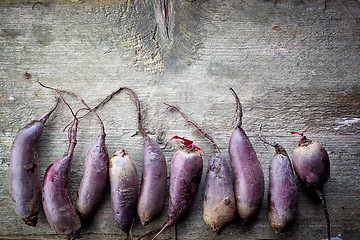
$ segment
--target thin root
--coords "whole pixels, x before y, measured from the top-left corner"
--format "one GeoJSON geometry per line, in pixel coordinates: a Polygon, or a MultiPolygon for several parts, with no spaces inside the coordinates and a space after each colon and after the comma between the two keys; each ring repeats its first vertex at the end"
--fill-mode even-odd
{"type": "Polygon", "coordinates": [[[315,189],[315,191],[319,197],[319,198],[321,201],[321,202],[325,216],[327,224],[327,230],[328,240],[332,239],[331,238],[330,231],[330,220],[326,204],[325,197],[324,193],[322,189],[315,189]]]}
{"type": "Polygon", "coordinates": [[[233,123],[236,122],[237,119],[239,119],[237,125],[237,127],[241,128],[242,124],[242,115],[243,117],[242,109],[242,105],[237,94],[236,93],[233,89],[234,88],[229,88],[229,89],[233,95],[236,101],[236,114],[237,116],[233,123]]]}
{"type": "MultiPolygon", "coordinates": [[[[211,136],[209,135],[200,128],[196,123],[189,119],[187,115],[181,111],[180,110],[178,107],[165,103],[162,103],[174,109],[179,113],[180,113],[185,120],[187,122],[191,124],[198,129],[199,132],[211,142],[216,150],[218,150],[219,149],[217,145],[211,136]]],[[[191,143],[189,144],[192,144],[192,140],[191,143]]],[[[179,139],[181,139],[180,137],[179,139]]]]}

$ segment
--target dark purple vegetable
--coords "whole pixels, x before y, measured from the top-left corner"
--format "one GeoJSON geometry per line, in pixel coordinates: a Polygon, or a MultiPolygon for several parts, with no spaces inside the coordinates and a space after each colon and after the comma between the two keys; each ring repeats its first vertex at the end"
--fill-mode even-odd
{"type": "Polygon", "coordinates": [[[147,135],[142,125],[142,119],[141,115],[140,102],[136,93],[131,88],[125,87],[121,87],[108,96],[97,106],[93,109],[95,110],[112,99],[112,97],[123,90],[129,91],[133,97],[137,108],[138,118],[138,130],[142,137],[144,142],[143,151],[143,168],[140,192],[138,201],[137,210],[141,223],[144,225],[148,224],[151,220],[158,216],[164,207],[166,195],[167,173],[167,169],[165,157],[161,149],[157,143],[147,135]]]}
{"type": "Polygon", "coordinates": [[[304,183],[308,187],[314,189],[318,196],[321,201],[324,212],[326,218],[327,226],[327,231],[328,239],[330,240],[330,221],[323,190],[324,184],[328,181],[330,174],[330,163],[328,154],[324,147],[319,143],[306,138],[302,133],[296,132],[292,132],[292,134],[297,134],[301,135],[301,140],[298,146],[294,149],[292,157],[294,169],[300,181],[304,183]]]}
{"type": "Polygon", "coordinates": [[[202,150],[192,144],[194,143],[187,139],[175,136],[171,139],[181,139],[184,146],[174,154],[171,164],[170,189],[169,192],[169,205],[167,215],[168,219],[158,234],[152,239],[156,239],[167,227],[172,225],[185,216],[191,207],[193,203],[197,193],[201,179],[203,166],[202,157],[200,151],[202,150]]]}
{"type": "Polygon", "coordinates": [[[165,204],[166,195],[167,175],[167,170],[165,157],[162,151],[156,141],[145,135],[144,137],[143,160],[143,169],[140,192],[139,199],[137,207],[138,209],[138,214],[141,222],[144,226],[154,218],[159,215],[163,208],[165,204]]]}
{"type": "Polygon", "coordinates": [[[217,145],[210,135],[207,134],[192,121],[182,112],[177,107],[166,104],[168,106],[174,109],[180,113],[186,121],[196,127],[200,133],[208,139],[213,145],[215,152],[209,161],[205,183],[205,188],[203,208],[203,218],[206,224],[210,226],[213,231],[219,234],[223,227],[231,223],[235,216],[236,211],[234,191],[229,169],[225,159],[222,155],[217,145]]]}
{"type": "Polygon", "coordinates": [[[239,116],[239,120],[237,125],[230,138],[228,150],[235,177],[235,191],[237,210],[241,218],[245,222],[255,217],[262,204],[264,193],[264,174],[260,163],[257,158],[255,151],[242,127],[241,129],[242,121],[242,107],[239,99],[234,90],[231,87],[230,89],[236,100],[237,108],[237,112],[239,116]]]}
{"type": "Polygon", "coordinates": [[[275,148],[276,154],[274,155],[269,168],[269,179],[268,202],[268,207],[269,211],[268,216],[270,223],[277,234],[282,231],[292,223],[295,219],[298,205],[298,194],[295,180],[293,171],[289,157],[285,150],[282,146],[275,142],[269,142],[262,136],[261,132],[262,128],[260,126],[259,138],[265,143],[275,148]]]}
{"type": "Polygon", "coordinates": [[[70,141],[67,153],[61,158],[53,162],[47,169],[43,180],[42,201],[45,215],[51,227],[60,235],[64,236],[68,239],[75,239],[81,237],[81,225],[80,218],[77,213],[74,205],[71,199],[70,192],[70,185],[71,163],[75,147],[77,142],[76,137],[78,122],[75,116],[74,124],[70,129],[70,141]]]}
{"type": "Polygon", "coordinates": [[[91,112],[96,116],[99,122],[101,129],[100,135],[97,140],[90,148],[86,156],[84,164],[84,169],[82,178],[77,194],[77,199],[76,204],[77,210],[81,217],[85,218],[89,215],[93,214],[95,210],[99,204],[102,198],[106,185],[108,173],[108,164],[109,158],[107,150],[105,143],[105,139],[106,135],[104,125],[101,119],[97,113],[89,107],[83,99],[72,93],[68,91],[56,89],[51,87],[46,86],[39,82],[40,85],[46,88],[51,89],[57,92],[61,95],[61,93],[65,93],[77,99],[91,112]]]}
{"type": "Polygon", "coordinates": [[[84,218],[94,213],[95,210],[100,203],[105,189],[107,180],[108,172],[108,166],[109,158],[107,150],[105,144],[105,134],[103,131],[99,136],[97,141],[91,146],[88,152],[84,163],[84,167],[82,179],[77,193],[76,207],[80,215],[84,218]]]}
{"type": "Polygon", "coordinates": [[[10,158],[10,177],[11,191],[13,203],[16,213],[27,225],[35,227],[38,220],[37,216],[40,208],[41,195],[40,194],[40,182],[38,164],[38,158],[36,148],[37,143],[41,136],[43,131],[44,125],[47,120],[56,108],[60,99],[57,99],[55,106],[39,120],[33,121],[18,131],[11,147],[10,158]]]}
{"type": "Polygon", "coordinates": [[[142,125],[141,113],[139,100],[135,92],[131,89],[127,88],[132,94],[134,96],[138,114],[138,129],[144,141],[143,152],[143,168],[140,192],[137,209],[140,220],[143,225],[147,224],[161,212],[165,203],[167,179],[167,169],[165,157],[161,149],[157,143],[147,135],[142,125]]]}
{"type": "Polygon", "coordinates": [[[111,192],[111,204],[114,217],[115,221],[122,231],[126,232],[128,236],[133,222],[136,214],[136,208],[138,193],[138,186],[137,173],[136,166],[134,162],[128,155],[124,150],[118,149],[115,153],[111,158],[109,164],[109,172],[111,192]]]}
{"type": "Polygon", "coordinates": [[[99,136],[96,142],[89,149],[84,162],[84,167],[82,179],[77,193],[76,207],[81,217],[85,218],[90,215],[93,214],[96,209],[100,203],[104,193],[107,181],[108,174],[109,170],[108,169],[109,157],[105,143],[105,139],[106,135],[104,125],[98,114],[87,106],[85,102],[81,99],[82,102],[84,103],[88,110],[92,111],[97,117],[101,127],[101,131],[99,136]]]}
{"type": "MultiPolygon", "coordinates": [[[[70,106],[65,100],[59,90],[53,89],[58,93],[63,101],[68,107],[74,118],[73,123],[69,129],[69,145],[68,150],[63,157],[53,162],[46,170],[43,181],[42,196],[43,209],[48,222],[52,228],[56,233],[69,239],[81,238],[81,223],[80,218],[72,201],[70,193],[70,186],[71,166],[74,150],[77,143],[76,135],[79,121],[77,117],[77,112],[84,109],[79,109],[75,114],[70,106]]],[[[46,87],[51,89],[50,87],[46,87]]]]}

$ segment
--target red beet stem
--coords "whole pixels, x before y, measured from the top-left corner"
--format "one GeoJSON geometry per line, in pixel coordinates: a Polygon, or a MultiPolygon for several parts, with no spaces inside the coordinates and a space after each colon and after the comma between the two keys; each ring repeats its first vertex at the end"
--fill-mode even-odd
{"type": "Polygon", "coordinates": [[[306,137],[302,134],[304,133],[298,132],[291,132],[291,134],[297,134],[301,136],[301,142],[304,143],[306,139],[306,137]]]}
{"type": "Polygon", "coordinates": [[[190,148],[192,147],[198,150],[203,154],[205,154],[200,148],[193,144],[193,141],[190,140],[185,138],[186,137],[173,136],[170,140],[170,141],[174,139],[178,139],[183,140],[180,142],[186,146],[186,147],[190,148]]]}
{"type": "Polygon", "coordinates": [[[143,137],[147,136],[146,135],[146,133],[142,125],[142,119],[141,112],[140,103],[139,99],[137,95],[131,88],[125,87],[123,88],[126,89],[129,91],[130,91],[134,98],[135,103],[137,108],[138,118],[138,129],[140,133],[142,136],[143,137]]]}
{"type": "Polygon", "coordinates": [[[156,233],[162,229],[162,227],[158,228],[147,233],[139,237],[137,240],[139,240],[151,234],[156,233]]]}
{"type": "MultiPolygon", "coordinates": [[[[123,90],[128,90],[131,94],[133,97],[137,108],[138,118],[138,130],[142,136],[144,138],[146,135],[146,133],[142,125],[142,118],[141,113],[140,102],[138,97],[136,93],[131,88],[122,86],[115,91],[110,94],[95,107],[92,109],[95,111],[99,108],[106,104],[108,102],[117,94],[123,90]]],[[[84,116],[87,115],[86,113],[84,116]]]]}
{"type": "Polygon", "coordinates": [[[101,119],[97,113],[87,105],[85,101],[81,98],[74,94],[68,91],[62,90],[58,90],[60,91],[68,94],[78,99],[86,108],[80,109],[81,110],[88,110],[90,111],[95,115],[99,122],[101,129],[101,133],[104,134],[105,134],[105,130],[104,125],[101,119]]]}
{"type": "Polygon", "coordinates": [[[72,155],[74,152],[75,147],[77,143],[76,137],[78,124],[79,123],[78,119],[74,119],[73,123],[70,129],[69,130],[69,137],[70,145],[69,145],[67,153],[64,155],[72,155]]]}
{"type": "Polygon", "coordinates": [[[73,111],[70,105],[66,102],[61,93],[62,92],[58,90],[50,87],[46,86],[39,81],[38,81],[39,83],[42,87],[50,89],[56,91],[60,96],[64,103],[67,105],[71,112],[74,117],[75,120],[78,120],[75,113],[73,111]]]}
{"type": "Polygon", "coordinates": [[[177,224],[175,223],[173,224],[174,228],[174,239],[176,240],[177,238],[177,224]]]}

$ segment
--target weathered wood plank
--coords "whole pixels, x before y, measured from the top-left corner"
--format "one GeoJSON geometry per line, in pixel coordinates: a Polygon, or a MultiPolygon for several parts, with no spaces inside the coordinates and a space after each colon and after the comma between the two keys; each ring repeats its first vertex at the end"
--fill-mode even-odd
{"type": "MultiPolygon", "coordinates": [[[[324,186],[332,227],[332,236],[342,239],[360,239],[359,202],[360,134],[360,30],[359,26],[360,10],[358,1],[328,1],[326,11],[319,11],[324,1],[315,1],[290,7],[282,2],[276,6],[271,2],[229,0],[225,1],[175,1],[172,23],[172,40],[163,39],[157,30],[153,1],[100,0],[95,2],[58,0],[48,1],[33,6],[34,2],[5,0],[0,3],[0,115],[1,136],[0,141],[0,239],[60,239],[50,228],[41,210],[37,228],[26,227],[16,216],[11,201],[8,173],[9,149],[17,130],[33,119],[40,117],[52,106],[56,94],[39,86],[37,79],[48,85],[69,90],[83,97],[93,107],[109,93],[123,85],[131,87],[138,93],[144,113],[144,125],[151,137],[166,136],[161,144],[170,168],[171,157],[178,147],[178,142],[167,142],[174,134],[189,137],[205,151],[204,170],[212,151],[212,146],[177,114],[169,111],[161,102],[173,103],[186,112],[216,140],[224,156],[228,159],[227,146],[235,116],[234,99],[228,90],[230,86],[236,90],[243,104],[244,112],[243,126],[254,146],[264,170],[267,191],[269,162],[274,152],[272,148],[266,148],[257,137],[258,126],[265,124],[264,133],[269,140],[279,141],[290,153],[299,140],[288,133],[293,130],[305,131],[308,137],[321,141],[329,152],[331,163],[331,180],[324,186]],[[32,78],[24,79],[24,72],[32,73],[32,78]]],[[[275,235],[267,220],[266,198],[256,221],[248,226],[242,226],[239,217],[218,236],[213,235],[202,219],[204,176],[196,201],[189,215],[178,224],[178,239],[326,239],[325,221],[319,201],[299,184],[299,210],[296,221],[287,232],[275,235]]],[[[141,173],[142,138],[137,132],[135,108],[126,94],[120,94],[99,111],[107,130],[107,144],[110,155],[121,145],[136,161],[139,173],[141,173]]],[[[61,130],[72,119],[68,110],[63,103],[48,121],[39,144],[39,153],[41,180],[48,165],[66,152],[67,133],[61,130]]],[[[122,236],[112,217],[108,188],[101,205],[90,223],[84,226],[84,239],[112,239],[122,236]]],[[[81,176],[83,160],[87,150],[100,131],[96,121],[90,115],[80,121],[78,142],[72,167],[72,192],[74,200],[81,176]]],[[[135,237],[160,226],[166,219],[166,209],[161,216],[145,228],[136,221],[131,234],[135,237]]],[[[171,239],[174,235],[169,228],[160,239],[171,239]]],[[[74,100],[67,98],[74,107],[81,106],[74,100]]]]}

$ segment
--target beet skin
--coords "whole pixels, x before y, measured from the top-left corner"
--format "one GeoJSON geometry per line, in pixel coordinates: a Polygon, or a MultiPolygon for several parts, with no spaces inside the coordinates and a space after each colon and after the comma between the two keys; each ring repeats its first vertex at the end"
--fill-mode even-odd
{"type": "Polygon", "coordinates": [[[237,210],[241,218],[245,222],[255,217],[258,211],[261,207],[264,195],[264,176],[262,168],[255,151],[242,127],[241,129],[242,121],[242,107],[238,97],[232,88],[229,90],[231,90],[236,100],[239,117],[239,121],[230,138],[228,148],[232,166],[235,177],[235,191],[237,210]]]}
{"type": "Polygon", "coordinates": [[[330,220],[326,204],[325,197],[323,190],[324,184],[328,181],[330,174],[330,163],[328,154],[324,147],[320,143],[306,138],[302,133],[296,132],[292,132],[292,134],[297,134],[301,135],[301,140],[299,144],[293,151],[292,159],[294,168],[297,175],[301,182],[307,185],[307,187],[314,189],[318,196],[321,201],[327,224],[327,231],[328,239],[330,240],[330,220]]]}
{"type": "Polygon", "coordinates": [[[215,148],[215,153],[210,160],[206,176],[205,184],[205,188],[203,208],[203,218],[206,224],[209,225],[214,232],[219,233],[222,228],[227,225],[231,223],[235,216],[236,212],[235,198],[234,194],[233,185],[231,178],[229,169],[225,159],[217,148],[215,148]]]}
{"type": "Polygon", "coordinates": [[[106,187],[106,185],[108,174],[108,166],[109,158],[107,150],[105,144],[105,133],[103,132],[98,138],[98,139],[91,147],[88,152],[84,163],[84,167],[83,176],[78,190],[77,197],[76,206],[78,211],[80,215],[84,218],[93,213],[99,204],[101,200],[106,187]]]}
{"type": "Polygon", "coordinates": [[[45,215],[51,227],[60,235],[67,237],[67,239],[81,238],[81,222],[71,198],[70,188],[71,164],[75,147],[77,142],[76,139],[76,131],[78,122],[77,119],[75,124],[72,128],[72,132],[68,152],[61,158],[53,162],[47,169],[43,180],[42,199],[43,206],[45,215]]]}
{"type": "Polygon", "coordinates": [[[262,125],[259,132],[259,138],[265,143],[275,148],[276,152],[272,159],[269,169],[269,178],[268,201],[268,208],[269,210],[268,215],[269,221],[275,232],[278,233],[282,231],[292,223],[296,216],[298,205],[298,193],[293,171],[290,159],[286,151],[282,146],[275,142],[268,142],[262,135],[262,125]]]}
{"type": "Polygon", "coordinates": [[[269,184],[268,203],[269,211],[268,215],[270,223],[277,234],[282,231],[295,219],[297,210],[298,197],[296,184],[293,173],[289,157],[283,153],[278,153],[274,155],[271,163],[269,171],[269,184]]]}
{"type": "Polygon", "coordinates": [[[167,175],[166,162],[165,157],[162,151],[157,143],[152,139],[146,135],[144,136],[143,159],[143,171],[141,183],[141,186],[138,204],[138,213],[141,223],[145,225],[160,213],[164,206],[165,202],[166,195],[167,175]]]}
{"type": "Polygon", "coordinates": [[[39,120],[33,121],[20,130],[18,131],[11,147],[9,168],[10,172],[10,181],[12,198],[14,207],[17,214],[27,225],[35,227],[37,223],[41,200],[40,189],[41,189],[38,165],[38,158],[36,148],[36,146],[42,134],[45,123],[57,106],[59,101],[58,98],[55,106],[44,116],[39,120]]]}
{"type": "MultiPolygon", "coordinates": [[[[193,203],[197,194],[202,175],[203,165],[202,157],[200,152],[196,146],[192,144],[192,141],[175,136],[171,139],[182,139],[185,145],[175,153],[172,159],[171,166],[170,186],[169,195],[169,204],[167,214],[168,219],[162,228],[153,239],[155,239],[168,227],[174,224],[181,219],[187,214],[193,203]]],[[[141,238],[147,235],[147,234],[141,237],[141,238]]]]}
{"type": "Polygon", "coordinates": [[[119,149],[115,153],[111,158],[109,164],[109,171],[111,194],[111,204],[114,218],[117,224],[121,230],[129,234],[130,229],[136,215],[136,210],[138,191],[138,182],[136,166],[134,162],[128,155],[124,150],[119,149]]]}
{"type": "Polygon", "coordinates": [[[195,149],[190,149],[186,147],[181,148],[183,149],[177,151],[174,155],[172,159],[171,167],[170,188],[168,215],[168,220],[172,223],[168,225],[170,225],[185,216],[195,199],[201,179],[203,166],[203,163],[201,155],[199,151],[195,149]]]}

